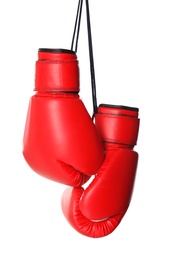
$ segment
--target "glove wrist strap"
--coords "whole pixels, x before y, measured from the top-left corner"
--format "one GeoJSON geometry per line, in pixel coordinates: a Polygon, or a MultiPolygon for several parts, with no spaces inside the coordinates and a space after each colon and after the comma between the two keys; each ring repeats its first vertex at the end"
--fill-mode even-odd
{"type": "Polygon", "coordinates": [[[127,145],[133,147],[137,142],[139,126],[138,109],[136,108],[127,107],[123,106],[115,106],[101,105],[98,109],[98,113],[95,117],[95,120],[96,126],[101,137],[103,141],[108,142],[119,144],[127,145]]]}
{"type": "Polygon", "coordinates": [[[79,93],[79,71],[77,57],[75,52],[69,50],[55,49],[39,49],[38,56],[38,61],[36,62],[35,83],[35,91],[59,92],[74,92],[79,93]]]}

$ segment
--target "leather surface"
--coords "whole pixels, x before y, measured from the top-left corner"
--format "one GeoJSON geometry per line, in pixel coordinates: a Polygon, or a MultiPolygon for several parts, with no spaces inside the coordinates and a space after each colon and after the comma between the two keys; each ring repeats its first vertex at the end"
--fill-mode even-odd
{"type": "Polygon", "coordinates": [[[31,98],[29,106],[25,129],[23,145],[23,153],[26,160],[32,169],[39,174],[45,177],[58,182],[73,186],[79,186],[86,182],[90,176],[96,173],[100,167],[104,157],[103,148],[101,140],[91,119],[78,95],[54,94],[44,93],[40,94],[38,93],[31,98]]]}

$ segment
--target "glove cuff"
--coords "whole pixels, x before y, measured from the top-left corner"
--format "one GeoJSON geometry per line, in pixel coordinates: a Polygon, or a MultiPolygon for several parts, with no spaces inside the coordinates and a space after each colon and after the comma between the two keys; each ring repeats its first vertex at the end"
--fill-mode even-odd
{"type": "Polygon", "coordinates": [[[103,141],[108,142],[132,146],[136,145],[138,136],[139,127],[138,108],[123,106],[118,106],[103,104],[101,104],[98,109],[98,114],[95,115],[95,123],[98,131],[103,141]]]}
{"type": "Polygon", "coordinates": [[[38,60],[36,61],[35,84],[35,91],[42,91],[63,92],[79,92],[79,70],[77,57],[75,52],[70,50],[60,49],[38,49],[38,60]]]}

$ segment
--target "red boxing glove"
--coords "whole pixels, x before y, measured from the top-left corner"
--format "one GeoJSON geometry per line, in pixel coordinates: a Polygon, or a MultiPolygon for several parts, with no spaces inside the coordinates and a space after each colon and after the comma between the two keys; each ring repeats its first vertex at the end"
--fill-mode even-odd
{"type": "Polygon", "coordinates": [[[39,49],[38,56],[39,58],[36,64],[35,89],[36,93],[30,100],[26,122],[23,143],[23,154],[30,167],[37,173],[51,180],[64,184],[74,186],[80,186],[86,182],[90,177],[98,171],[104,159],[104,151],[101,139],[92,120],[78,94],[79,90],[79,70],[77,58],[75,52],[69,50],[55,49],[39,49]]]}
{"type": "Polygon", "coordinates": [[[137,141],[139,127],[138,110],[139,109],[122,106],[100,105],[98,109],[98,114],[95,115],[95,124],[103,142],[106,154],[105,159],[98,173],[84,192],[84,188],[67,188],[63,194],[62,199],[62,209],[66,218],[73,228],[83,235],[96,238],[105,236],[114,231],[122,219],[128,208],[131,199],[136,173],[138,158],[138,154],[132,150],[137,141]]]}

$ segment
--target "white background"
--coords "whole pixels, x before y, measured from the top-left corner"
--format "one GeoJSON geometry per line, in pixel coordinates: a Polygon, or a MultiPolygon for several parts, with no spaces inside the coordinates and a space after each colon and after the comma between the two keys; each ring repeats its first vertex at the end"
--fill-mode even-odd
{"type": "MultiPolygon", "coordinates": [[[[91,259],[117,259],[122,260],[131,259],[136,260],[173,259],[173,162],[173,155],[172,151],[173,143],[173,98],[171,90],[173,89],[173,4],[172,0],[124,0],[90,1],[91,16],[96,77],[98,104],[103,103],[134,106],[139,107],[141,123],[138,144],[135,149],[139,154],[139,162],[135,187],[130,207],[128,211],[118,228],[109,236],[97,239],[89,238],[81,235],[71,228],[64,218],[60,205],[61,195],[66,186],[52,182],[39,176],[30,169],[24,160],[22,154],[22,142],[25,121],[29,98],[33,94],[35,66],[38,48],[42,47],[53,48],[70,48],[72,34],[77,5],[77,0],[38,0],[32,1],[9,0],[1,1],[0,8],[0,259],[7,260],[16,259],[20,260],[91,259]]],[[[92,106],[87,43],[85,13],[84,9],[79,43],[78,56],[81,72],[81,97],[90,113],[92,113],[92,106]]]]}

